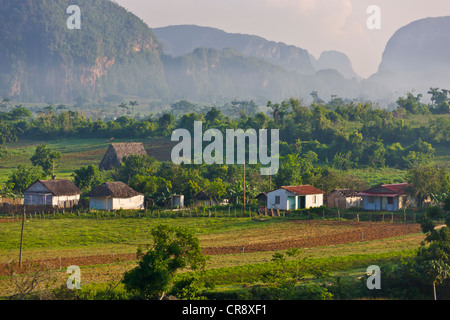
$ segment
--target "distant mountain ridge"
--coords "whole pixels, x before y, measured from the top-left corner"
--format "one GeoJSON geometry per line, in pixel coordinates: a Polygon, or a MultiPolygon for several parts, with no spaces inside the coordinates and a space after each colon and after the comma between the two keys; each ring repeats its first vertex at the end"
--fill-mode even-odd
{"type": "Polygon", "coordinates": [[[80,98],[92,101],[118,103],[128,98],[160,101],[165,104],[181,99],[187,99],[197,103],[225,103],[235,99],[245,99],[264,104],[269,100],[277,101],[293,97],[308,99],[312,91],[317,91],[320,97],[327,101],[331,96],[380,102],[393,101],[407,90],[418,89],[426,92],[431,87],[450,88],[450,17],[432,18],[416,21],[398,30],[387,44],[378,72],[369,79],[361,79],[353,70],[350,59],[344,54],[336,51],[325,51],[317,59],[304,49],[278,42],[269,41],[257,36],[227,33],[218,29],[194,26],[179,26],[151,29],[137,16],[109,0],[78,0],[77,4],[83,8],[82,30],[68,30],[66,8],[73,3],[66,0],[0,1],[0,97],[13,99],[18,102],[71,103],[80,98]]]}
{"type": "Polygon", "coordinates": [[[324,52],[318,60],[311,56],[307,50],[280,42],[270,41],[258,36],[245,34],[233,33],[228,33],[219,29],[194,25],[178,25],[151,29],[162,44],[164,53],[173,57],[177,57],[183,55],[192,53],[196,48],[210,48],[218,50],[222,50],[226,48],[234,48],[245,56],[259,58],[271,63],[285,68],[290,71],[295,71],[303,75],[313,75],[318,71],[326,69],[333,69],[340,72],[346,79],[359,78],[353,69],[350,60],[345,54],[335,51],[330,51],[324,52]]]}

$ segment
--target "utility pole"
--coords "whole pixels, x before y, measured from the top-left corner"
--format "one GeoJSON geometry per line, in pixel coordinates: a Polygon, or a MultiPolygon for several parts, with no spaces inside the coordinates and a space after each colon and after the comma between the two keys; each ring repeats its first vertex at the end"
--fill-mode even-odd
{"type": "Polygon", "coordinates": [[[245,213],[246,205],[246,185],[245,178],[246,174],[245,167],[245,163],[244,161],[243,170],[243,199],[244,197],[243,202],[243,207],[245,213]]]}
{"type": "Polygon", "coordinates": [[[19,260],[19,267],[22,267],[22,251],[23,241],[24,223],[25,223],[26,215],[25,207],[24,206],[23,215],[21,231],[20,247],[19,260]]]}

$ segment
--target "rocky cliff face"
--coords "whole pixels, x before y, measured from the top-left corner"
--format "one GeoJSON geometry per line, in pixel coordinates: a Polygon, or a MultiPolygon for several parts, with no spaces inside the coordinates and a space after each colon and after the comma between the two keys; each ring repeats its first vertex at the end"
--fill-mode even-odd
{"type": "Polygon", "coordinates": [[[174,57],[191,53],[198,48],[209,48],[218,50],[222,50],[226,48],[233,48],[245,56],[258,58],[290,70],[296,71],[304,75],[313,75],[315,71],[311,64],[308,52],[303,49],[277,42],[269,41],[263,38],[252,35],[228,33],[218,29],[191,25],[181,25],[153,29],[154,34],[156,35],[163,45],[165,54],[174,57]]]}
{"type": "Polygon", "coordinates": [[[298,84],[302,82],[301,76],[260,59],[245,56],[234,49],[215,50],[217,49],[197,48],[192,53],[173,58],[166,55],[163,60],[168,84],[172,91],[174,98],[205,102],[225,102],[234,99],[242,99],[253,100],[264,104],[269,99],[279,100],[291,95],[298,95],[303,88],[298,84]]]}
{"type": "Polygon", "coordinates": [[[73,102],[74,98],[81,96],[93,99],[101,99],[109,94],[165,95],[168,90],[161,61],[159,44],[149,28],[138,18],[113,2],[105,0],[81,0],[76,2],[81,10],[81,30],[68,30],[66,22],[70,15],[65,13],[70,4],[68,0],[1,1],[0,4],[0,61],[0,95],[10,97],[20,101],[63,102],[73,102]]]}
{"type": "Polygon", "coordinates": [[[416,21],[398,30],[389,41],[384,52],[377,74],[371,77],[370,81],[375,81],[399,90],[410,90],[415,89],[420,91],[427,90],[433,86],[444,88],[448,88],[450,81],[450,17],[440,17],[436,18],[429,18],[416,21]]]}

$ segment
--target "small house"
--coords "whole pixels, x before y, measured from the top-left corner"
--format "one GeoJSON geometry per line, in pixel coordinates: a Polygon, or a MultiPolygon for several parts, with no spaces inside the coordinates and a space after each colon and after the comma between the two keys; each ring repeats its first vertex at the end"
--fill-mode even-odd
{"type": "Polygon", "coordinates": [[[327,207],[332,208],[346,209],[353,208],[358,208],[362,206],[363,197],[358,195],[358,192],[351,189],[334,189],[331,193],[327,195],[326,204],[327,202],[327,207]]]}
{"type": "Polygon", "coordinates": [[[227,205],[229,200],[225,199],[221,202],[217,199],[208,197],[205,191],[200,191],[195,197],[195,201],[197,206],[208,206],[223,205],[227,205]]]}
{"type": "Polygon", "coordinates": [[[401,184],[397,184],[381,185],[367,190],[362,192],[358,193],[358,195],[363,197],[363,210],[384,211],[397,211],[408,206],[417,206],[416,200],[407,194],[408,189],[414,187],[406,182],[401,184]]]}
{"type": "Polygon", "coordinates": [[[293,210],[317,207],[323,206],[323,197],[325,192],[314,187],[309,185],[303,185],[299,186],[284,186],[279,189],[272,191],[267,193],[267,208],[270,210],[293,210]]]}
{"type": "Polygon", "coordinates": [[[132,155],[148,155],[142,143],[115,143],[110,145],[101,162],[98,169],[106,171],[111,170],[116,166],[122,163],[123,157],[128,157],[132,155]]]}
{"type": "Polygon", "coordinates": [[[90,208],[94,210],[117,210],[121,209],[130,210],[140,210],[145,208],[144,203],[144,195],[139,193],[122,182],[107,182],[95,188],[88,194],[90,204],[90,208]]]}
{"type": "Polygon", "coordinates": [[[170,207],[173,209],[180,209],[184,208],[184,195],[180,195],[174,194],[171,198],[170,207]]]}
{"type": "Polygon", "coordinates": [[[267,193],[265,192],[261,192],[263,193],[259,193],[255,198],[256,200],[257,198],[258,204],[262,205],[266,205],[267,203],[267,193]]]}
{"type": "Polygon", "coordinates": [[[24,192],[24,205],[46,205],[61,208],[71,208],[79,203],[81,193],[83,192],[71,181],[67,180],[60,180],[55,179],[51,180],[38,180],[28,187],[24,192]]]}

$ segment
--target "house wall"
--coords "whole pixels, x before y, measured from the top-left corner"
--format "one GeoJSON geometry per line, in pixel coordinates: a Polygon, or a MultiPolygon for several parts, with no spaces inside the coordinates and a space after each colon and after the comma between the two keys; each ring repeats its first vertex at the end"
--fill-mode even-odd
{"type": "Polygon", "coordinates": [[[348,209],[354,207],[361,207],[362,205],[362,197],[347,197],[342,194],[339,192],[331,192],[327,197],[327,207],[332,208],[348,209]]]}
{"type": "Polygon", "coordinates": [[[145,208],[144,203],[144,195],[140,195],[135,197],[129,198],[105,198],[107,197],[101,198],[90,198],[90,208],[94,210],[117,210],[121,209],[128,210],[140,210],[145,208]]]}
{"type": "Polygon", "coordinates": [[[268,193],[267,196],[267,208],[270,209],[288,210],[288,196],[295,196],[295,195],[288,191],[284,189],[279,189],[268,193]],[[279,196],[280,198],[280,203],[276,205],[276,197],[279,196]]]}
{"type": "Polygon", "coordinates": [[[90,198],[89,201],[90,205],[90,209],[97,210],[113,210],[112,202],[112,198],[108,198],[104,197],[105,198],[90,198]]]}
{"type": "Polygon", "coordinates": [[[77,205],[80,199],[80,195],[74,195],[72,196],[53,196],[52,199],[52,205],[61,208],[70,208],[74,206],[75,205],[77,205]]]}
{"type": "Polygon", "coordinates": [[[323,194],[318,194],[316,195],[307,195],[306,198],[305,208],[321,207],[323,204],[323,194]]]}
{"type": "Polygon", "coordinates": [[[24,192],[24,204],[27,205],[53,205],[53,195],[49,193],[24,192]]]}
{"type": "Polygon", "coordinates": [[[27,205],[52,205],[52,199],[53,197],[49,190],[41,183],[37,182],[28,188],[26,192],[24,192],[24,204],[27,205]]]}
{"type": "Polygon", "coordinates": [[[113,198],[112,202],[113,210],[123,209],[128,210],[140,210],[145,208],[144,205],[144,196],[142,195],[138,195],[138,196],[130,198],[120,199],[122,198],[113,198]]]}
{"type": "MultiPolygon", "coordinates": [[[[267,209],[291,210],[295,210],[299,209],[299,199],[301,196],[292,193],[284,189],[280,189],[267,193],[267,209]],[[278,195],[280,198],[280,203],[276,205],[276,198],[278,195]]],[[[305,195],[305,208],[319,207],[323,205],[323,194],[319,194],[315,195],[305,195]]]]}
{"type": "Polygon", "coordinates": [[[60,196],[55,196],[49,192],[49,191],[42,183],[38,182],[28,188],[24,195],[24,205],[49,205],[60,208],[69,208],[79,203],[80,195],[60,196]]]}
{"type": "Polygon", "coordinates": [[[373,199],[374,199],[373,203],[370,203],[370,201],[369,196],[364,196],[363,199],[363,207],[365,210],[384,211],[398,211],[399,209],[399,197],[394,197],[393,199],[393,203],[391,204],[388,203],[388,197],[382,196],[374,196],[373,199]]]}

